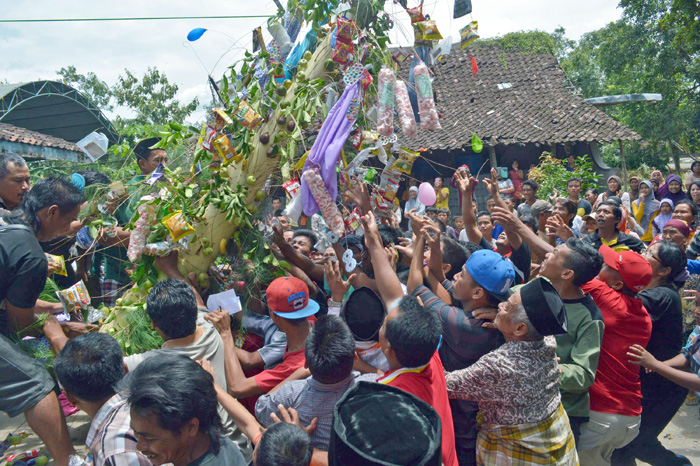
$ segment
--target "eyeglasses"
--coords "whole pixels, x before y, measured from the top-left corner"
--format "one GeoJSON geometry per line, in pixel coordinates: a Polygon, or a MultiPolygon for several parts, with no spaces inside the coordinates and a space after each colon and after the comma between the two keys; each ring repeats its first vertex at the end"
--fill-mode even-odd
{"type": "Polygon", "coordinates": [[[648,248],[643,251],[643,255],[645,256],[649,256],[656,260],[657,262],[661,263],[661,261],[658,256],[654,255],[650,248],[648,248]]]}

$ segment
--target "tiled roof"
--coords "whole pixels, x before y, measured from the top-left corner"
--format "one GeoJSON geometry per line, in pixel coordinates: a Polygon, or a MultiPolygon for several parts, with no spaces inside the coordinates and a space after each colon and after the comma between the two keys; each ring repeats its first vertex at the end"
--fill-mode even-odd
{"type": "MultiPolygon", "coordinates": [[[[530,55],[517,51],[506,51],[495,45],[480,44],[463,50],[456,44],[448,55],[431,68],[434,74],[433,87],[443,130],[434,132],[419,130],[417,139],[409,140],[399,135],[401,143],[434,150],[462,150],[470,147],[472,134],[476,133],[486,145],[539,143],[610,142],[620,140],[640,140],[639,135],[568,90],[565,84],[566,77],[555,58],[548,54],[530,55]],[[479,71],[473,76],[470,55],[476,59],[479,71]]],[[[406,82],[411,60],[406,60],[399,73],[406,82]]]]}
{"type": "Polygon", "coordinates": [[[0,140],[44,147],[48,147],[62,149],[76,152],[83,153],[75,144],[59,138],[5,123],[0,123],[0,140]]]}

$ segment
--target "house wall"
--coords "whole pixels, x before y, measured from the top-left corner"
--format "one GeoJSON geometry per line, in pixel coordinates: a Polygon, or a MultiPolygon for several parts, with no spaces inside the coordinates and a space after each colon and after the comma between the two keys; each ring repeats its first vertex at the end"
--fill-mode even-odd
{"type": "Polygon", "coordinates": [[[10,153],[19,155],[27,159],[56,160],[60,160],[74,162],[90,162],[89,158],[84,154],[63,149],[25,144],[21,143],[6,141],[0,141],[0,153],[10,153]]]}

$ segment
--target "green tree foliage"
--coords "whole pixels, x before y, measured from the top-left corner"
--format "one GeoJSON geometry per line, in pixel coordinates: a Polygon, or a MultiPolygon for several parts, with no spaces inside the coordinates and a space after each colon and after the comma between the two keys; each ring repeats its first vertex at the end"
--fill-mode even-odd
{"type": "MultiPolygon", "coordinates": [[[[628,145],[625,152],[633,169],[648,158],[667,161],[671,154],[699,152],[700,145],[700,51],[679,47],[679,35],[687,34],[681,31],[683,23],[671,24],[668,20],[678,0],[623,0],[621,4],[625,9],[622,19],[611,23],[601,29],[584,34],[571,50],[560,56],[561,65],[583,98],[641,92],[662,94],[664,101],[654,104],[624,104],[605,108],[606,112],[641,135],[645,141],[628,145]]],[[[562,34],[558,30],[554,36],[562,34]]]]}
{"type": "Polygon", "coordinates": [[[75,66],[72,65],[62,68],[57,72],[63,83],[71,86],[90,97],[94,104],[103,110],[110,111],[114,108],[110,102],[112,99],[112,93],[108,84],[97,77],[95,73],[89,72],[85,75],[79,74],[75,66]]]}
{"type": "Polygon", "coordinates": [[[63,83],[70,85],[89,97],[96,106],[105,111],[113,111],[117,106],[124,107],[135,115],[131,118],[116,117],[113,122],[118,132],[126,134],[128,141],[149,135],[148,126],[162,127],[170,121],[184,121],[200,104],[196,98],[190,102],[182,103],[175,99],[180,87],[168,80],[167,76],[156,68],[149,68],[143,77],[139,78],[126,68],[123,75],[118,77],[117,83],[110,87],[106,82],[101,80],[92,71],[84,75],[78,72],[75,66],[71,65],[60,69],[57,73],[63,83]]]}
{"type": "Polygon", "coordinates": [[[136,115],[133,119],[125,120],[131,123],[162,125],[170,121],[182,121],[197,108],[199,103],[196,98],[188,103],[182,104],[175,99],[178,89],[177,85],[169,82],[166,75],[155,68],[150,68],[140,80],[127,68],[124,75],[119,77],[116,85],[112,88],[112,92],[118,105],[125,106],[134,111],[136,115]]]}
{"type": "Polygon", "coordinates": [[[552,195],[556,190],[560,196],[566,197],[567,180],[573,177],[579,177],[582,181],[582,194],[588,189],[597,187],[598,175],[594,170],[592,160],[587,156],[577,157],[575,160],[575,167],[573,172],[569,171],[565,167],[567,160],[558,159],[548,152],[543,152],[536,167],[531,169],[528,174],[528,178],[536,181],[539,186],[537,193],[538,198],[548,200],[548,196],[552,195]]]}

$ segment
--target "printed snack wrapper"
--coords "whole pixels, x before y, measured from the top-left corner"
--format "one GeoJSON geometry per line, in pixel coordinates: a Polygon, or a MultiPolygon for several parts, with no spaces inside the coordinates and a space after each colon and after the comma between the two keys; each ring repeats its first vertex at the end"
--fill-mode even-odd
{"type": "Polygon", "coordinates": [[[406,174],[411,174],[412,166],[415,161],[422,154],[402,147],[398,157],[391,166],[391,169],[399,171],[406,174]]]}
{"type": "Polygon", "coordinates": [[[227,125],[233,124],[232,118],[226,113],[224,109],[218,108],[211,109],[215,116],[215,120],[214,125],[217,131],[219,131],[227,125]]]}
{"type": "Polygon", "coordinates": [[[349,62],[354,51],[354,47],[352,43],[347,43],[340,41],[336,41],[336,45],[332,57],[332,61],[341,65],[345,66],[349,62]]]}
{"type": "Polygon", "coordinates": [[[49,268],[53,267],[51,266],[57,267],[53,273],[64,276],[68,276],[67,275],[65,260],[63,256],[53,255],[45,253],[46,258],[49,263],[49,268]]]}
{"type": "Polygon", "coordinates": [[[352,42],[352,38],[354,26],[353,22],[344,18],[338,18],[337,29],[336,41],[350,43],[352,42]]]}
{"type": "Polygon", "coordinates": [[[347,234],[352,234],[361,227],[361,217],[359,212],[357,208],[355,208],[352,213],[345,218],[345,225],[347,234]]]}
{"type": "Polygon", "coordinates": [[[65,312],[69,313],[80,307],[89,305],[91,301],[89,294],[83,280],[82,280],[69,288],[61,291],[56,291],[56,295],[64,308],[65,312]]]}
{"type": "Polygon", "coordinates": [[[247,128],[252,130],[260,124],[264,119],[245,101],[241,101],[233,116],[237,121],[247,128]]]}
{"type": "Polygon", "coordinates": [[[214,148],[215,148],[223,163],[223,166],[226,166],[233,161],[238,155],[234,147],[233,142],[229,134],[222,134],[213,141],[214,148]]]}
{"type": "Polygon", "coordinates": [[[217,133],[215,128],[206,124],[203,124],[197,144],[198,147],[201,147],[208,151],[212,152],[212,142],[215,137],[217,133]]]}
{"type": "Polygon", "coordinates": [[[472,21],[466,26],[460,30],[460,38],[461,36],[460,46],[463,50],[465,48],[480,37],[478,34],[478,21],[472,21]]]}
{"type": "Polygon", "coordinates": [[[194,228],[187,222],[182,211],[176,211],[163,218],[162,222],[170,232],[173,242],[176,242],[185,237],[195,232],[194,228]]]}
{"type": "Polygon", "coordinates": [[[428,20],[417,23],[418,26],[422,33],[422,40],[440,40],[444,38],[440,33],[434,20],[428,20]]]}
{"type": "Polygon", "coordinates": [[[286,192],[289,199],[294,199],[298,194],[299,196],[301,186],[298,178],[294,178],[286,182],[282,185],[286,192]]]}
{"type": "Polygon", "coordinates": [[[427,20],[423,14],[422,9],[422,5],[420,5],[414,8],[407,8],[406,10],[409,15],[411,20],[411,24],[413,24],[427,20]]]}
{"type": "Polygon", "coordinates": [[[117,199],[122,197],[127,194],[125,187],[121,181],[115,181],[109,185],[108,190],[107,197],[111,200],[117,199]]]}

